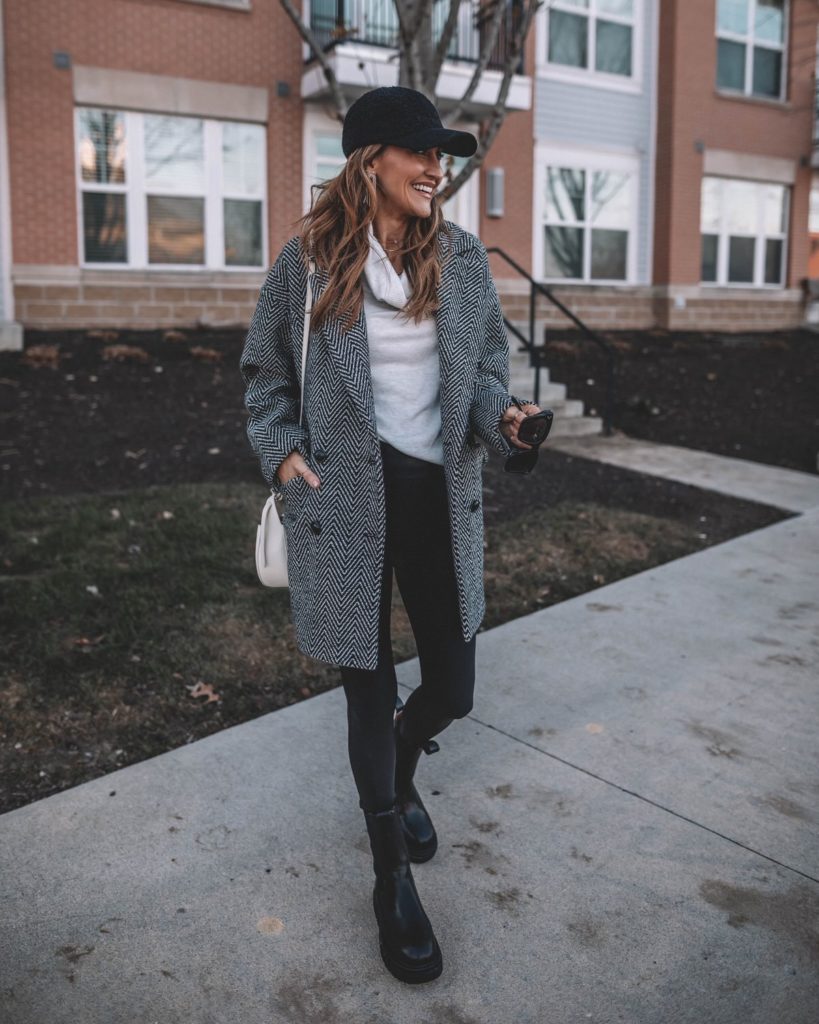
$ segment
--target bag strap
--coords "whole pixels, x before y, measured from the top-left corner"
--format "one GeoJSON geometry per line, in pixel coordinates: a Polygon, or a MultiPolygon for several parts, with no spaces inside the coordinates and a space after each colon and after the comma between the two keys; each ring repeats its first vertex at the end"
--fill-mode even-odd
{"type": "Polygon", "coordinates": [[[311,273],[315,272],[315,265],[313,259],[308,259],[307,282],[303,333],[302,352],[301,375],[301,399],[299,425],[302,424],[304,397],[304,388],[306,365],[307,349],[309,337],[310,323],[310,318],[312,311],[312,289],[310,277],[311,273]]]}

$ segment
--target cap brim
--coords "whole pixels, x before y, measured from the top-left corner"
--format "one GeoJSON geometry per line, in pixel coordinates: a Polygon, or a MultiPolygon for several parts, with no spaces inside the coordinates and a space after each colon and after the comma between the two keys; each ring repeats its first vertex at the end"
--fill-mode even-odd
{"type": "Polygon", "coordinates": [[[389,144],[415,149],[427,149],[435,147],[440,148],[443,152],[462,157],[468,157],[474,154],[477,149],[478,143],[476,137],[469,132],[444,128],[439,129],[429,128],[403,136],[393,138],[389,140],[389,144]]]}

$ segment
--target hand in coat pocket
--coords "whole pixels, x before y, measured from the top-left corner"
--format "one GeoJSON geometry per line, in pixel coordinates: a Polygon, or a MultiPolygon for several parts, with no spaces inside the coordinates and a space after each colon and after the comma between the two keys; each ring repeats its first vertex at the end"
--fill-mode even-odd
{"type": "Polygon", "coordinates": [[[281,463],[277,472],[282,485],[299,475],[303,476],[312,487],[317,488],[320,484],[320,479],[311,469],[298,450],[294,449],[281,463]]]}

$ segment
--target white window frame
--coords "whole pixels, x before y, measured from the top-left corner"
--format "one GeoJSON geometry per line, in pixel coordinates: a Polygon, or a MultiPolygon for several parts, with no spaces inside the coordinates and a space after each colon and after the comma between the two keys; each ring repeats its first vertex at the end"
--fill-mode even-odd
{"type": "MultiPolygon", "coordinates": [[[[203,125],[205,183],[204,194],[205,263],[201,264],[156,263],[148,261],[147,210],[147,196],[152,194],[171,195],[175,191],[167,188],[145,191],[144,117],[156,115],[151,111],[134,111],[90,104],[77,104],[74,109],[74,147],[77,208],[78,265],[84,269],[102,270],[181,271],[195,274],[210,271],[246,273],[261,270],[269,265],[267,221],[268,213],[267,180],[267,125],[262,125],[265,131],[265,141],[262,148],[261,195],[232,194],[224,189],[222,151],[222,125],[228,121],[198,116],[203,125]],[[80,131],[80,112],[85,109],[103,110],[122,114],[125,126],[126,164],[126,180],[124,184],[88,182],[83,180],[79,149],[80,131]],[[85,246],[82,196],[84,192],[125,193],[127,262],[101,262],[87,261],[84,254],[85,246]],[[261,202],[261,223],[262,255],[260,265],[229,265],[225,263],[223,202],[226,198],[261,202]]],[[[200,195],[184,190],[179,190],[178,195],[200,195]]]]}
{"type": "MultiPolygon", "coordinates": [[[[639,237],[640,160],[637,154],[620,150],[605,150],[595,147],[564,147],[547,142],[538,142],[535,147],[533,214],[533,264],[536,279],[547,285],[580,285],[596,287],[628,287],[637,284],[637,252],[639,237]],[[584,236],[583,278],[549,277],[545,276],[545,241],[544,237],[546,201],[545,189],[547,167],[570,167],[587,173],[587,187],[591,172],[613,170],[631,174],[631,217],[627,228],[626,279],[590,278],[591,246],[588,240],[591,223],[587,220],[583,222],[584,236]]],[[[571,227],[568,221],[563,224],[571,227]]]]}
{"type": "MultiPolygon", "coordinates": [[[[319,110],[307,107],[304,116],[303,147],[303,214],[309,210],[311,197],[310,189],[309,170],[315,167],[319,159],[327,161],[331,158],[318,156],[316,141],[317,135],[333,135],[341,139],[342,128],[338,121],[319,110]]],[[[479,170],[475,170],[468,180],[442,209],[445,219],[453,221],[466,230],[478,235],[479,213],[479,170]]],[[[465,130],[478,134],[478,126],[467,123],[458,125],[465,130]]],[[[339,170],[345,161],[341,160],[338,164],[339,170]]]]}
{"type": "Polygon", "coordinates": [[[733,97],[740,96],[767,102],[785,102],[787,97],[790,0],[784,0],[783,17],[783,42],[777,45],[766,40],[756,41],[754,34],[755,17],[757,0],[748,0],[748,17],[745,34],[734,33],[719,28],[719,5],[715,3],[715,30],[717,42],[717,51],[715,68],[718,72],[718,43],[720,39],[745,45],[744,87],[741,91],[714,84],[718,94],[733,97]],[[753,51],[755,46],[782,52],[780,88],[778,96],[752,92],[753,78],[753,51]]]}
{"type": "MultiPolygon", "coordinates": [[[[786,287],[788,260],[788,226],[790,222],[791,187],[781,182],[769,182],[753,181],[758,186],[772,185],[783,186],[785,190],[785,208],[783,214],[786,227],[784,232],[766,232],[764,225],[764,201],[757,202],[757,229],[755,234],[728,230],[725,219],[725,204],[721,198],[718,204],[720,212],[718,231],[703,231],[700,218],[700,277],[702,273],[702,236],[716,234],[718,239],[717,246],[717,281],[700,281],[701,287],[714,288],[768,290],[779,291],[786,287]],[[754,282],[729,281],[727,276],[729,263],[729,241],[731,237],[755,238],[754,282]],[[767,239],[782,240],[782,261],[780,269],[780,281],[776,283],[764,282],[765,260],[765,243],[767,239]]],[[[722,181],[747,181],[751,180],[719,175],[703,175],[701,189],[707,177],[722,181]]]]}
{"type": "Polygon", "coordinates": [[[535,72],[538,77],[575,84],[583,84],[616,91],[639,93],[643,88],[643,57],[645,14],[644,5],[646,0],[634,0],[633,19],[597,12],[597,0],[589,0],[590,7],[585,10],[562,0],[552,0],[540,7],[536,15],[535,38],[536,51],[535,72]],[[549,48],[549,11],[553,9],[581,15],[589,18],[589,68],[580,68],[550,62],[548,58],[549,48]],[[593,22],[598,18],[630,26],[632,30],[632,67],[630,76],[621,75],[599,71],[594,67],[596,36],[593,22]]]}

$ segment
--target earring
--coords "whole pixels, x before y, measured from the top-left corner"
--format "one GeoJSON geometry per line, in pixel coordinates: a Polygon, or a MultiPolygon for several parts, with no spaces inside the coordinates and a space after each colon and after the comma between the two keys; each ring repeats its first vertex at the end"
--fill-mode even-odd
{"type": "MultiPolygon", "coordinates": [[[[367,176],[371,183],[375,186],[376,184],[376,176],[373,172],[368,172],[367,176]]],[[[364,199],[364,205],[369,207],[370,201],[369,194],[365,192],[364,199]]]]}

